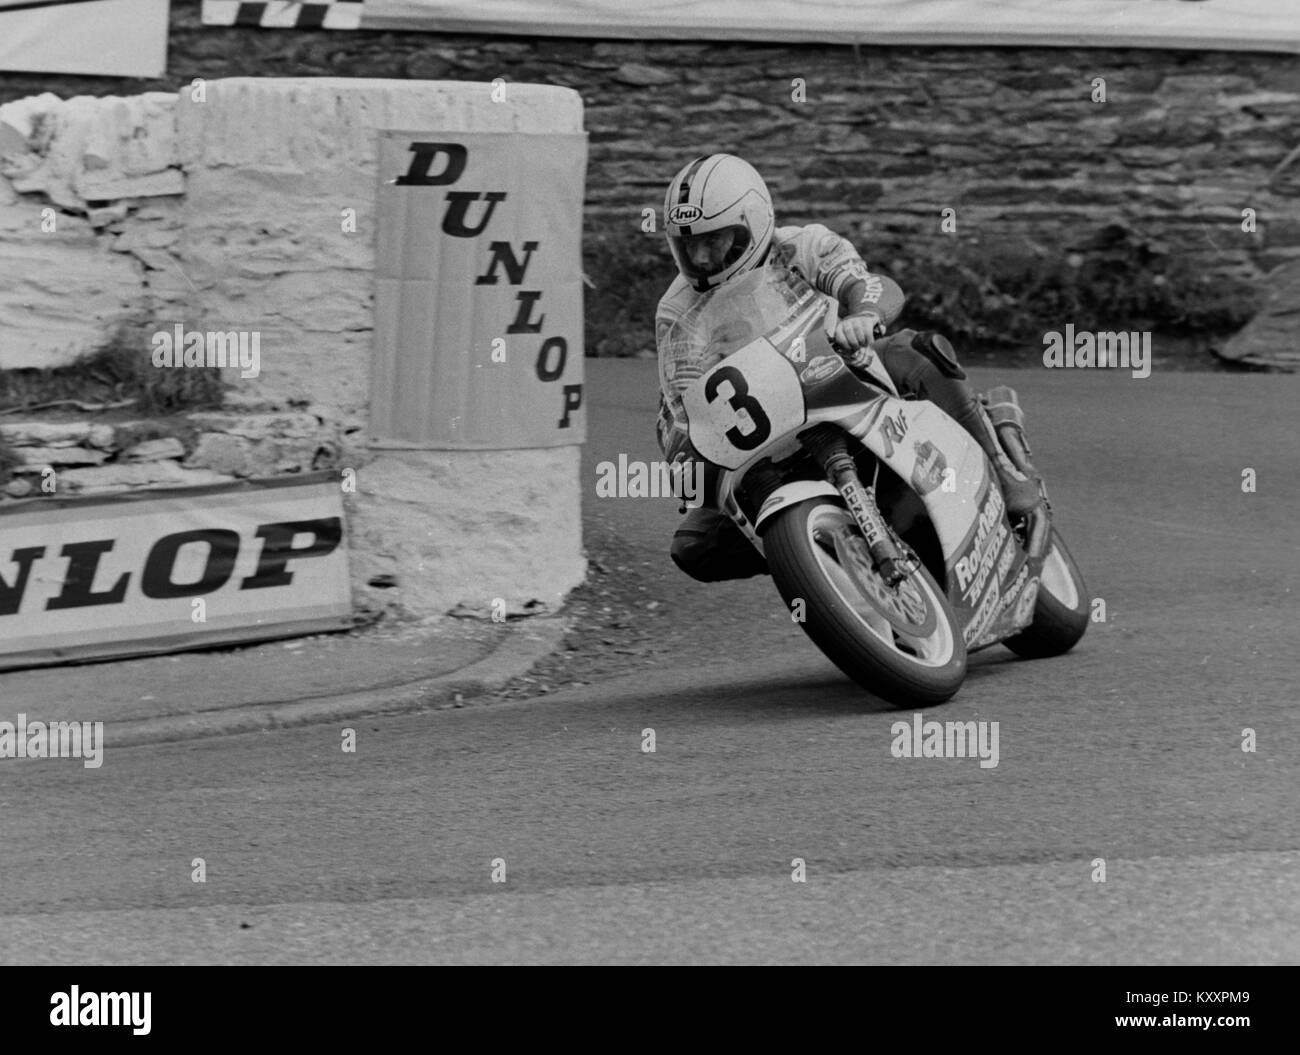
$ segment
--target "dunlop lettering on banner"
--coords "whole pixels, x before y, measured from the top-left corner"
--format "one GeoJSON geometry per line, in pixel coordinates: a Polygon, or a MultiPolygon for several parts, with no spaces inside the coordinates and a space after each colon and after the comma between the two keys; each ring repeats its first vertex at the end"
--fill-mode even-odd
{"type": "Polygon", "coordinates": [[[299,477],[88,498],[45,498],[0,504],[0,669],[111,656],[142,655],[341,628],[352,625],[345,523],[337,474],[317,473],[299,477]]]}
{"type": "MultiPolygon", "coordinates": [[[[586,134],[456,133],[429,131],[384,131],[379,134],[378,237],[371,423],[373,446],[422,449],[517,449],[577,445],[585,441],[581,241],[586,134]]],[[[490,106],[491,85],[484,84],[484,106],[490,106]]]]}

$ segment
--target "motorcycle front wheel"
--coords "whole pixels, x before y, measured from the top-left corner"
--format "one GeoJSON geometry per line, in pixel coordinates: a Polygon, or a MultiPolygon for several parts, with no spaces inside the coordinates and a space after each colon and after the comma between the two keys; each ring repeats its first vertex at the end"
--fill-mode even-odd
{"type": "Polygon", "coordinates": [[[764,530],[764,551],[777,588],[810,639],[851,679],[881,697],[900,706],[940,704],[959,690],[966,674],[967,654],[959,625],[942,589],[922,565],[893,589],[876,572],[857,524],[844,505],[822,496],[796,504],[774,517],[764,530]]]}

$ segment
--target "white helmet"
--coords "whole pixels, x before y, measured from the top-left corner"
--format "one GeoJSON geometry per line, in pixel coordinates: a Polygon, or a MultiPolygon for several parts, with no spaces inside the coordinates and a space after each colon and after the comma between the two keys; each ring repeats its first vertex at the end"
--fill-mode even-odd
{"type": "Polygon", "coordinates": [[[774,214],[769,191],[759,173],[744,160],[729,154],[715,154],[698,158],[682,168],[671,181],[665,199],[665,233],[680,273],[698,292],[717,287],[735,274],[746,271],[765,260],[774,232],[774,214]]]}

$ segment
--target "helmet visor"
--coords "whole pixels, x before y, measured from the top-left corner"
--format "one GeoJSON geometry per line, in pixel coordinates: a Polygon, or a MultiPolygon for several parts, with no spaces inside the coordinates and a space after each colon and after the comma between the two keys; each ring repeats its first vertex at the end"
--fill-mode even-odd
{"type": "Polygon", "coordinates": [[[738,224],[703,233],[668,235],[670,247],[681,273],[689,279],[697,281],[710,278],[729,267],[742,256],[749,246],[750,232],[746,226],[738,224]]]}

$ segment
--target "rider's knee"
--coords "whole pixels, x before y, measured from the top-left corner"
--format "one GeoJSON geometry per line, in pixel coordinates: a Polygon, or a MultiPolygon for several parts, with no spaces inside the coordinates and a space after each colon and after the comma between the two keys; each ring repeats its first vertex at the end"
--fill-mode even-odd
{"type": "Polygon", "coordinates": [[[730,522],[725,522],[711,531],[680,530],[674,535],[670,549],[671,560],[686,574],[697,581],[711,583],[747,578],[768,573],[766,562],[760,553],[741,536],[726,526],[730,522]]]}
{"type": "Polygon", "coordinates": [[[926,398],[928,392],[945,383],[945,375],[941,374],[929,359],[917,351],[913,344],[914,330],[901,330],[876,342],[873,347],[903,398],[926,398]]]}
{"type": "Polygon", "coordinates": [[[935,331],[913,332],[910,342],[912,348],[924,356],[946,376],[956,380],[965,380],[967,376],[957,360],[955,349],[946,337],[935,331]]]}
{"type": "Polygon", "coordinates": [[[670,549],[670,557],[680,570],[695,580],[702,582],[714,581],[714,577],[710,574],[710,564],[708,559],[711,549],[705,537],[694,532],[678,532],[673,537],[670,549]]]}

